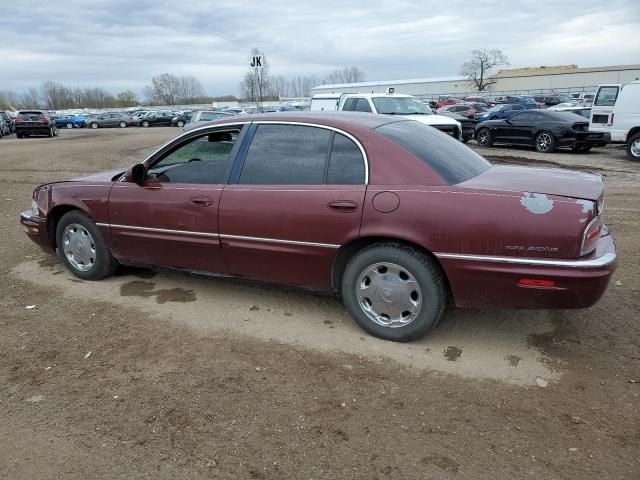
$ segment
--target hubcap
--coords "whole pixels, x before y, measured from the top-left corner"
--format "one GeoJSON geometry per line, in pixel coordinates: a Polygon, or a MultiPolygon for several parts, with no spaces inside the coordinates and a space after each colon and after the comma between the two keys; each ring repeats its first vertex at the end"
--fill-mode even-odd
{"type": "Polygon", "coordinates": [[[420,287],[414,276],[406,269],[396,264],[385,262],[369,265],[359,276],[355,288],[359,305],[368,318],[380,326],[393,328],[402,327],[411,323],[418,315],[422,306],[422,295],[420,287]]]}
{"type": "Polygon", "coordinates": [[[487,144],[488,138],[488,132],[484,131],[479,132],[479,136],[478,140],[481,145],[484,146],[487,144]]]}
{"type": "Polygon", "coordinates": [[[633,156],[638,157],[640,157],[640,139],[638,139],[631,144],[630,150],[633,156]]]}
{"type": "Polygon", "coordinates": [[[549,134],[543,133],[538,136],[537,142],[537,146],[539,151],[546,151],[550,148],[552,141],[552,140],[549,134]]]}
{"type": "Polygon", "coordinates": [[[89,271],[95,265],[96,257],[96,249],[94,241],[91,235],[82,225],[76,224],[70,224],[64,229],[62,237],[63,249],[65,256],[71,265],[76,269],[83,272],[89,271]]]}

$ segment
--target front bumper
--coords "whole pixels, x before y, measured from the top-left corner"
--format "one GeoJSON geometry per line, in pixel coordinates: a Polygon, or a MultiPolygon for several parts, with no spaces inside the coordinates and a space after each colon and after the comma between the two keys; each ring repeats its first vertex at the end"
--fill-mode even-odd
{"type": "Polygon", "coordinates": [[[45,218],[34,216],[32,215],[31,211],[23,211],[20,216],[20,222],[23,226],[26,234],[32,241],[44,249],[48,251],[52,250],[52,243],[47,230],[47,222],[45,218]]]}
{"type": "Polygon", "coordinates": [[[450,283],[456,305],[463,307],[483,308],[487,306],[505,308],[586,308],[595,304],[602,296],[617,265],[617,257],[615,240],[609,233],[599,239],[595,252],[585,257],[574,260],[567,260],[543,258],[496,257],[476,255],[436,254],[446,273],[450,283]],[[533,279],[553,281],[552,287],[524,286],[520,284],[520,279],[533,279]]]}

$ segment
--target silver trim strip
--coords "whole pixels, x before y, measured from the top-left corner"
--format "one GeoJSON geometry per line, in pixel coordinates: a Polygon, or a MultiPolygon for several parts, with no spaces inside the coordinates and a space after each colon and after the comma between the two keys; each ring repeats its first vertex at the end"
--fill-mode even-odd
{"type": "Polygon", "coordinates": [[[591,269],[605,267],[613,263],[618,256],[614,253],[606,253],[600,257],[594,259],[584,260],[557,260],[529,258],[507,257],[444,253],[435,253],[436,257],[446,259],[463,260],[485,262],[525,265],[554,267],[591,269]]]}
{"type": "Polygon", "coordinates": [[[301,241],[287,240],[267,238],[246,236],[232,235],[224,234],[220,234],[220,238],[227,239],[243,240],[252,241],[285,244],[305,246],[315,247],[336,249],[341,247],[341,245],[335,244],[331,244],[312,242],[301,241]]]}
{"type": "Polygon", "coordinates": [[[108,227],[120,229],[126,229],[131,230],[164,233],[183,235],[199,236],[204,237],[217,237],[220,235],[217,233],[199,232],[167,229],[147,227],[132,226],[113,224],[97,223],[96,225],[100,227],[108,227]]]}

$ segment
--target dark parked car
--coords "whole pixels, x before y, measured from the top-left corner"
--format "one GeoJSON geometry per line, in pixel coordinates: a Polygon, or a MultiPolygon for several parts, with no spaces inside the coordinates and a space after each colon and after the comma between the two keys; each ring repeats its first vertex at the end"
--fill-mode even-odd
{"type": "Polygon", "coordinates": [[[593,147],[606,145],[607,141],[606,134],[601,132],[588,132],[589,121],[583,117],[573,113],[545,110],[528,110],[512,116],[505,120],[496,120],[481,122],[476,127],[476,139],[479,145],[487,147],[497,144],[504,144],[533,146],[538,152],[545,153],[553,152],[557,148],[570,148],[577,152],[588,152],[593,147]]]}
{"type": "Polygon", "coordinates": [[[95,116],[92,116],[86,119],[86,125],[90,128],[94,129],[104,127],[116,127],[125,128],[135,124],[133,117],[125,113],[117,112],[106,112],[95,116]]]}
{"type": "Polygon", "coordinates": [[[475,127],[477,123],[476,119],[471,119],[450,111],[446,111],[446,107],[438,111],[438,115],[446,116],[456,120],[461,124],[462,128],[462,142],[465,143],[474,138],[475,132],[475,127]]]}
{"type": "Polygon", "coordinates": [[[556,95],[549,95],[544,97],[543,102],[544,102],[546,106],[554,106],[558,104],[568,102],[572,100],[569,97],[556,95]]]}
{"type": "Polygon", "coordinates": [[[45,135],[51,137],[58,136],[58,129],[53,119],[52,119],[47,111],[37,110],[24,110],[19,112],[15,120],[15,129],[17,138],[21,138],[28,137],[32,135],[45,135]]]}
{"type": "Polygon", "coordinates": [[[471,119],[475,118],[475,115],[482,112],[487,111],[486,107],[478,108],[472,105],[464,103],[466,104],[458,104],[445,106],[435,111],[439,116],[445,112],[454,113],[466,118],[471,119]]]}
{"type": "Polygon", "coordinates": [[[4,133],[7,135],[11,135],[9,134],[15,133],[15,122],[14,118],[10,115],[8,111],[4,111],[0,110],[0,120],[4,120],[4,121],[8,128],[8,133],[4,133]]]}
{"type": "Polygon", "coordinates": [[[490,120],[507,118],[520,111],[522,111],[526,108],[521,105],[517,104],[497,104],[485,112],[479,113],[475,115],[475,120],[479,122],[490,120]]]}
{"type": "Polygon", "coordinates": [[[209,122],[220,119],[229,118],[235,116],[236,114],[231,112],[215,111],[208,111],[202,110],[194,112],[188,125],[184,126],[183,130],[187,131],[192,129],[197,128],[209,122]]]}
{"type": "Polygon", "coordinates": [[[61,115],[55,117],[56,126],[59,128],[65,128],[69,129],[76,128],[80,128],[84,126],[86,122],[87,117],[83,115],[75,114],[77,115],[61,115]]]}
{"type": "Polygon", "coordinates": [[[27,236],[53,253],[55,247],[71,273],[85,280],[97,280],[113,273],[119,262],[163,266],[193,271],[206,271],[341,293],[345,306],[361,327],[377,337],[403,342],[420,337],[439,322],[448,300],[462,307],[576,308],[592,306],[604,293],[616,262],[615,242],[602,221],[603,185],[601,177],[581,172],[514,166],[494,166],[458,141],[427,125],[406,118],[362,113],[318,112],[235,116],[184,133],[126,171],[103,172],[70,181],[40,185],[33,193],[31,209],[20,214],[27,236]]]}
{"type": "Polygon", "coordinates": [[[144,116],[140,118],[136,121],[136,124],[145,128],[153,126],[172,126],[172,121],[176,115],[176,113],[171,111],[159,111],[144,116]]]}
{"type": "Polygon", "coordinates": [[[185,112],[178,114],[172,118],[171,122],[171,126],[183,127],[185,124],[189,123],[195,112],[196,111],[188,111],[190,112],[185,112]]]}

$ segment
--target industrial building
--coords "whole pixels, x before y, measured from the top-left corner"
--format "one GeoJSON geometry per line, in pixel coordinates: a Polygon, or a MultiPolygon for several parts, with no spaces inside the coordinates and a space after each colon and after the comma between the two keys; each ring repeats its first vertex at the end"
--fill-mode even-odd
{"type": "MultiPolygon", "coordinates": [[[[492,96],[543,93],[594,92],[597,85],[605,83],[626,83],[640,79],[640,64],[631,65],[579,68],[575,65],[548,67],[543,66],[539,67],[501,70],[488,78],[496,82],[488,87],[486,92],[492,96]]],[[[459,96],[476,93],[472,83],[460,76],[399,80],[362,82],[347,84],[321,85],[312,89],[312,94],[323,93],[387,93],[391,87],[395,93],[409,94],[429,99],[439,95],[450,95],[459,96]]]]}

